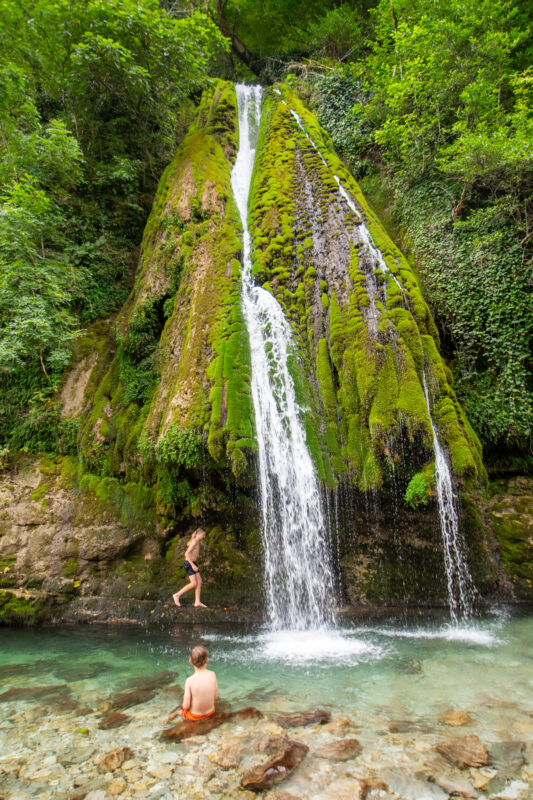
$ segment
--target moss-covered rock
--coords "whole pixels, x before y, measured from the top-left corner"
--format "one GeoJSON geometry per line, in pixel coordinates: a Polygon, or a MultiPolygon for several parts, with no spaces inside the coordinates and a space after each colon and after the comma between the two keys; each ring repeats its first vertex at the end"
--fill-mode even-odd
{"type": "Polygon", "coordinates": [[[519,599],[533,600],[533,478],[523,476],[499,481],[492,485],[493,495],[484,508],[484,513],[487,524],[494,534],[499,545],[501,557],[506,574],[512,583],[515,595],[519,599]]]}
{"type": "Polygon", "coordinates": [[[280,85],[266,94],[250,200],[250,220],[254,246],[254,270],[257,280],[277,297],[292,324],[299,350],[295,365],[309,405],[310,428],[318,433],[319,473],[329,476],[333,485],[346,472],[361,491],[377,489],[403,472],[406,482],[433,462],[432,431],[424,391],[424,380],[428,381],[433,417],[441,442],[449,454],[456,478],[471,486],[486,480],[478,442],[456,400],[438,350],[438,334],[414,272],[366,202],[358,186],[334,152],[329,138],[290,88],[280,85]]]}
{"type": "Polygon", "coordinates": [[[33,625],[41,622],[45,615],[47,608],[47,598],[42,596],[31,593],[12,590],[0,589],[0,624],[33,625]]]}

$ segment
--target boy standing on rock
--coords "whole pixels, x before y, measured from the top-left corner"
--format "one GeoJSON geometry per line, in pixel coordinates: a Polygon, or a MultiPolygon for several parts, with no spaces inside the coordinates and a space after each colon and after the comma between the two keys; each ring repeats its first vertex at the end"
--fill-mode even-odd
{"type": "Polygon", "coordinates": [[[188,721],[198,721],[213,716],[215,712],[215,702],[218,698],[218,687],[215,673],[207,669],[208,659],[208,650],[203,646],[194,646],[190,653],[189,663],[194,667],[194,674],[186,679],[181,710],[177,709],[167,716],[165,723],[180,715],[188,721]]]}
{"type": "Polygon", "coordinates": [[[200,600],[200,596],[202,581],[196,561],[198,557],[202,539],[206,536],[206,531],[202,528],[198,528],[192,535],[188,543],[185,555],[184,567],[190,579],[190,583],[171,596],[177,608],[181,606],[179,599],[181,595],[192,589],[195,589],[195,596],[194,607],[207,608],[200,600]]]}

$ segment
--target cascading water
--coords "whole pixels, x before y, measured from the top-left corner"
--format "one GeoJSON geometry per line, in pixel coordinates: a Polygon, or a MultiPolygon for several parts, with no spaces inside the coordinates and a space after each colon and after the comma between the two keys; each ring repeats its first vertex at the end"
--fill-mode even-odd
{"type": "MultiPolygon", "coordinates": [[[[457,623],[460,618],[468,619],[472,612],[472,598],[475,590],[464,556],[456,509],[456,504],[450,470],[438,438],[436,427],[432,419],[428,391],[424,377],[424,392],[433,435],[433,443],[435,455],[435,471],[440,523],[448,588],[449,607],[453,621],[457,623]]],[[[333,174],[339,194],[346,203],[358,221],[358,233],[362,246],[369,260],[382,272],[393,280],[403,293],[402,285],[387,264],[380,250],[375,243],[357,207],[343,185],[338,175],[333,174]]],[[[383,287],[384,294],[380,297],[379,291],[373,271],[366,271],[365,276],[368,292],[369,304],[365,316],[370,335],[376,340],[378,335],[379,316],[376,302],[379,298],[386,304],[386,286],[383,287]]],[[[285,104],[301,130],[326,167],[330,168],[318,146],[306,130],[300,117],[294,109],[290,109],[279,90],[275,90],[281,96],[281,102],[285,104]]]]}
{"type": "Polygon", "coordinates": [[[231,177],[233,192],[243,225],[242,305],[250,339],[252,368],[252,389],[258,446],[258,467],[261,496],[262,531],[265,565],[265,587],[271,628],[277,629],[305,630],[333,624],[333,579],[326,522],[322,508],[319,485],[307,446],[301,410],[297,402],[294,384],[287,364],[294,347],[291,331],[280,305],[268,291],[254,285],[251,269],[251,239],[248,227],[248,199],[261,111],[262,88],[236,85],[239,115],[239,149],[231,177]]]}
{"type": "Polygon", "coordinates": [[[448,598],[450,613],[455,624],[461,619],[467,619],[471,616],[472,608],[473,583],[465,560],[459,528],[456,502],[450,470],[438,437],[437,430],[432,418],[429,394],[426,380],[424,375],[423,387],[429,418],[431,424],[435,457],[435,477],[446,574],[447,578],[448,598]]]}

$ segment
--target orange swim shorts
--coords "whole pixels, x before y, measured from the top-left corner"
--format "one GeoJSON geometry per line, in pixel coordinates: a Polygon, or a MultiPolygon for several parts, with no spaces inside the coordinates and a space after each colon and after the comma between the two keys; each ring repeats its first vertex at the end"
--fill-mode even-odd
{"type": "Polygon", "coordinates": [[[198,715],[194,714],[188,710],[182,708],[181,712],[181,716],[185,719],[189,721],[197,721],[211,717],[215,714],[215,709],[214,709],[206,714],[198,715]]]}

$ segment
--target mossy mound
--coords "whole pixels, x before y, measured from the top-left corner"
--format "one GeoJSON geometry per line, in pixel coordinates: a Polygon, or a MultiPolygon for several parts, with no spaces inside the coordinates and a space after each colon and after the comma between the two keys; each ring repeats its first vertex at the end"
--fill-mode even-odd
{"type": "Polygon", "coordinates": [[[174,517],[200,505],[198,478],[216,473],[213,483],[225,486],[236,480],[245,485],[252,480],[251,456],[256,448],[250,386],[250,350],[240,302],[240,224],[229,181],[237,147],[238,132],[235,87],[230,83],[216,80],[202,98],[195,121],[161,179],[144,234],[134,288],[115,324],[114,342],[108,344],[106,357],[100,358],[89,381],[78,443],[83,471],[116,479],[127,485],[147,485],[158,513],[174,517]]]}
{"type": "Polygon", "coordinates": [[[399,477],[407,484],[416,472],[427,471],[433,459],[432,429],[423,387],[426,380],[431,401],[431,413],[457,478],[469,486],[485,481],[480,445],[457,401],[438,349],[438,333],[413,271],[366,202],[358,186],[334,152],[331,141],[294,92],[282,84],[266,93],[250,202],[250,219],[254,245],[253,268],[257,280],[277,297],[292,324],[299,351],[294,361],[308,417],[307,428],[317,433],[315,442],[308,442],[321,478],[333,486],[345,474],[362,491],[373,490],[399,477]]]}

